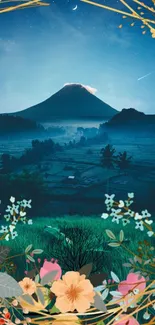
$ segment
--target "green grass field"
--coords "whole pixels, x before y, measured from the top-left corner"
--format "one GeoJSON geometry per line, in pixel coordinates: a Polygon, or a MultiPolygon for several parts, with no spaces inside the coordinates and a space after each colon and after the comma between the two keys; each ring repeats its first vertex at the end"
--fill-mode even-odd
{"type": "MultiPolygon", "coordinates": [[[[101,216],[85,217],[72,216],[72,217],[65,216],[62,218],[44,218],[34,219],[33,225],[29,226],[23,225],[18,226],[18,237],[12,241],[8,242],[11,247],[10,255],[14,255],[22,253],[29,244],[33,244],[34,249],[39,248],[44,250],[42,257],[42,264],[44,258],[50,259],[53,258],[57,259],[63,270],[65,272],[69,270],[77,270],[84,265],[92,262],[94,266],[93,271],[98,273],[103,272],[110,273],[110,271],[115,272],[123,280],[130,269],[121,266],[122,264],[128,261],[128,258],[134,257],[121,247],[114,248],[108,246],[109,239],[104,230],[109,229],[115,234],[117,238],[121,229],[124,229],[125,239],[129,240],[124,244],[131,252],[136,253],[138,246],[138,242],[148,238],[146,232],[142,232],[134,229],[134,223],[124,227],[111,222],[110,220],[104,220],[99,217],[101,216]],[[73,243],[72,248],[59,239],[44,231],[44,227],[47,226],[58,227],[73,243]]],[[[14,258],[15,265],[17,265],[16,276],[19,280],[23,277],[23,273],[25,269],[25,258],[23,257],[14,258]]]]}

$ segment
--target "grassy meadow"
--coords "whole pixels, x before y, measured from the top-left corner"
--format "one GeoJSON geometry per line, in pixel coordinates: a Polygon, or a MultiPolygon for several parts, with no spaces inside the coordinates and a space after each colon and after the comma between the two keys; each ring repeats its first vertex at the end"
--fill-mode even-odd
{"type": "MultiPolygon", "coordinates": [[[[82,218],[76,215],[71,217],[65,216],[62,218],[48,218],[44,217],[33,220],[33,225],[18,225],[18,237],[6,244],[11,246],[10,256],[22,254],[27,246],[31,244],[33,245],[33,249],[43,249],[44,251],[42,255],[38,255],[41,259],[41,266],[45,257],[49,260],[53,258],[57,259],[64,272],[71,270],[79,270],[82,266],[92,262],[93,264],[93,272],[99,273],[101,272],[105,272],[110,275],[110,271],[114,272],[123,280],[129,271],[129,269],[122,266],[123,263],[128,262],[128,258],[132,258],[134,255],[127,253],[130,251],[137,254],[138,242],[149,239],[146,233],[134,229],[135,225],[134,222],[125,227],[113,223],[109,220],[104,220],[99,217],[101,216],[87,217],[83,216],[82,218]],[[124,229],[125,238],[126,242],[124,244],[127,250],[121,247],[111,247],[107,245],[111,241],[106,234],[105,229],[110,229],[116,236],[118,238],[120,230],[124,229]],[[56,237],[44,230],[46,226],[58,227],[63,234],[73,242],[72,246],[59,238],[56,237]]],[[[23,276],[23,274],[26,269],[25,257],[19,257],[14,258],[13,260],[17,266],[16,273],[16,278],[20,280],[23,276]]],[[[3,241],[2,245],[7,243],[3,241]]]]}

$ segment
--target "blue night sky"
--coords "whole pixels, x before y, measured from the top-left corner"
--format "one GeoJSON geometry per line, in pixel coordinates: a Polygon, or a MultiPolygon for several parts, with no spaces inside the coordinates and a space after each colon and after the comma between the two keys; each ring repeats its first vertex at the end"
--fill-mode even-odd
{"type": "MultiPolygon", "coordinates": [[[[137,21],[135,27],[129,27],[132,21],[128,19],[122,20],[121,15],[75,0],[50,0],[50,6],[25,9],[2,14],[0,16],[0,111],[1,113],[21,110],[38,103],[46,99],[59,90],[66,83],[81,83],[97,89],[96,96],[115,108],[119,110],[126,108],[133,107],[146,113],[155,113],[155,93],[154,89],[155,79],[155,42],[148,29],[146,34],[142,35],[141,23],[137,21]],[[153,73],[145,78],[138,81],[138,78],[150,73],[153,73]],[[119,30],[118,25],[123,22],[123,28],[119,30]],[[72,10],[77,5],[77,10],[72,10]]],[[[115,0],[98,0],[99,3],[118,6],[118,8],[125,9],[122,4],[115,0]]],[[[132,0],[127,0],[130,4],[132,0]]]]}

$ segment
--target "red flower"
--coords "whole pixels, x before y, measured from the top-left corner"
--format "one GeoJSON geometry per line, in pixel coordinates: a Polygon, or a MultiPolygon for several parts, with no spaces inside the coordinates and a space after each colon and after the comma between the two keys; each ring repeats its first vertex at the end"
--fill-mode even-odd
{"type": "Polygon", "coordinates": [[[4,325],[5,324],[5,320],[2,318],[0,318],[0,325],[4,325]]]}
{"type": "Polygon", "coordinates": [[[6,319],[10,319],[11,315],[8,311],[7,314],[6,312],[4,316],[5,318],[6,319]]]}

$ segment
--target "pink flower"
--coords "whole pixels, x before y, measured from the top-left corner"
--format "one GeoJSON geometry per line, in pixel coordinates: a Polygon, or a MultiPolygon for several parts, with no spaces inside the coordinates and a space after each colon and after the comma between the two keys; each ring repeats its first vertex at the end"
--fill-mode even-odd
{"type": "Polygon", "coordinates": [[[27,259],[26,258],[26,263],[30,263],[31,262],[27,259]]]}
{"type": "Polygon", "coordinates": [[[140,325],[137,320],[133,317],[129,315],[127,316],[129,317],[125,318],[127,315],[125,314],[123,314],[119,316],[119,320],[118,320],[113,323],[113,325],[140,325]]]}
{"type": "Polygon", "coordinates": [[[38,257],[38,263],[42,262],[41,261],[40,257],[39,259],[38,257]]]}
{"type": "Polygon", "coordinates": [[[44,263],[41,269],[40,270],[40,278],[42,278],[47,274],[53,271],[57,271],[57,273],[54,279],[55,280],[59,280],[61,278],[62,272],[61,267],[55,262],[51,263],[53,262],[44,261],[44,263]]]}
{"type": "Polygon", "coordinates": [[[118,286],[118,291],[123,294],[121,295],[126,295],[130,292],[134,292],[132,293],[137,294],[144,290],[146,286],[146,281],[144,277],[134,273],[129,273],[126,280],[121,282],[120,283],[118,286]]]}

